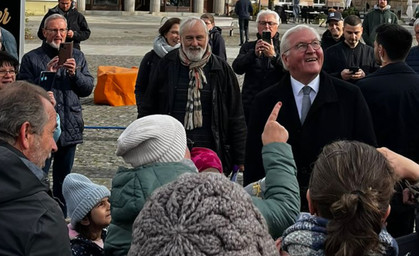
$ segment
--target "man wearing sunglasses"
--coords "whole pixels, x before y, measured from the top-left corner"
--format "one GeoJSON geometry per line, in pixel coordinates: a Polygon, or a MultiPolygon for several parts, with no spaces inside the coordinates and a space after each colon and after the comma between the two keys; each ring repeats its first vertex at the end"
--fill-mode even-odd
{"type": "Polygon", "coordinates": [[[253,102],[248,129],[244,178],[245,185],[264,177],[264,169],[261,156],[262,145],[260,139],[267,118],[271,109],[278,101],[282,101],[282,108],[277,119],[289,132],[289,138],[288,142],[292,147],[298,172],[297,176],[299,183],[302,203],[301,210],[308,211],[308,205],[305,198],[313,163],[324,146],[339,139],[356,140],[376,146],[376,141],[371,118],[368,108],[359,88],[345,81],[332,77],[321,71],[324,59],[319,34],[312,28],[306,25],[299,25],[288,30],[282,38],[281,47],[281,57],[284,68],[289,71],[279,82],[258,94],[253,102]]]}

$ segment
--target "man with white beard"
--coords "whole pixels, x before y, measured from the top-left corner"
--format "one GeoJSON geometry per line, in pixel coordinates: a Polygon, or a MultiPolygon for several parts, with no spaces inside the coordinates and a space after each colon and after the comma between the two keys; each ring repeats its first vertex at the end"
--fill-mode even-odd
{"type": "Polygon", "coordinates": [[[155,74],[151,79],[150,86],[144,98],[143,106],[140,116],[144,116],[152,114],[168,114],[174,117],[184,124],[189,141],[193,142],[193,147],[205,147],[214,150],[222,161],[224,170],[228,173],[234,164],[243,169],[246,129],[238,81],[230,66],[222,59],[211,53],[211,48],[208,43],[208,30],[205,23],[197,17],[192,17],[183,21],[180,26],[181,48],[169,53],[160,61],[155,74]]]}
{"type": "MultiPolygon", "coordinates": [[[[23,56],[17,80],[26,80],[37,85],[41,85],[41,71],[49,71],[52,76],[48,78],[53,80],[52,84],[52,88],[43,88],[49,91],[52,91],[56,100],[56,104],[55,108],[61,119],[61,135],[57,142],[58,151],[53,154],[53,194],[63,202],[62,209],[65,216],[66,212],[64,199],[62,195],[62,183],[66,175],[71,172],[74,160],[76,148],[76,144],[82,143],[82,133],[84,128],[79,97],[86,97],[90,95],[93,89],[93,78],[90,74],[83,52],[73,48],[72,57],[65,60],[63,64],[59,64],[58,51],[61,43],[65,42],[67,31],[67,21],[61,14],[53,14],[46,19],[43,31],[45,39],[40,47],[29,52],[23,56]]],[[[47,161],[45,165],[44,170],[48,171],[51,161],[47,161]]]]}

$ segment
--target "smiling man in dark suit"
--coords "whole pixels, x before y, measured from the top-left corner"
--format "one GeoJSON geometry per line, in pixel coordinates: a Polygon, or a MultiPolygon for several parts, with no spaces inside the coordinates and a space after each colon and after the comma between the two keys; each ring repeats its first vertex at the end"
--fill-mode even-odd
{"type": "Polygon", "coordinates": [[[323,63],[323,51],[320,45],[320,36],[314,29],[305,25],[299,25],[285,32],[280,46],[282,62],[284,66],[289,72],[279,83],[268,88],[257,95],[254,101],[251,111],[246,148],[246,156],[244,178],[244,183],[247,184],[264,177],[264,170],[261,155],[262,144],[260,138],[264,126],[264,122],[276,102],[282,101],[283,106],[277,120],[289,131],[289,143],[292,147],[298,171],[298,179],[301,192],[302,210],[309,209],[305,197],[309,179],[312,170],[311,166],[324,146],[338,139],[358,140],[372,145],[376,144],[371,118],[367,105],[359,89],[355,86],[344,81],[332,77],[321,71],[323,63]]]}

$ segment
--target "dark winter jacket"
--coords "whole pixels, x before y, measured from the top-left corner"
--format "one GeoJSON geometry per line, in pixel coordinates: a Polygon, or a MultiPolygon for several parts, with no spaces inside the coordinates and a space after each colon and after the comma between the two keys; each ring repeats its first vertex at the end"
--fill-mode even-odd
{"type": "Polygon", "coordinates": [[[134,168],[128,168],[120,167],[112,181],[112,193],[110,199],[112,216],[112,220],[108,230],[107,238],[105,242],[105,255],[120,256],[127,255],[131,244],[132,237],[132,225],[135,219],[154,190],[174,180],[179,176],[185,173],[197,173],[195,169],[181,162],[173,162],[169,163],[158,163],[150,164],[134,168]]]}
{"type": "Polygon", "coordinates": [[[419,75],[412,70],[405,62],[399,62],[386,65],[357,83],[363,94],[371,112],[375,131],[377,138],[378,146],[382,147],[384,146],[417,162],[419,161],[419,124],[419,116],[417,112],[419,108],[419,75]]]}
{"type": "MultiPolygon", "coordinates": [[[[207,64],[209,68],[209,72],[206,77],[212,90],[212,108],[211,125],[212,135],[215,142],[215,148],[213,149],[220,157],[226,170],[232,167],[232,164],[240,164],[244,163],[244,152],[246,133],[247,130],[244,117],[238,82],[236,76],[227,63],[213,54],[207,64]]],[[[177,49],[168,53],[159,63],[158,68],[159,72],[153,78],[152,82],[153,86],[147,89],[140,116],[144,116],[154,114],[171,114],[174,106],[174,100],[179,77],[179,71],[182,65],[179,56],[179,50],[177,49]]]]}
{"type": "MultiPolygon", "coordinates": [[[[378,65],[376,63],[374,55],[374,49],[371,47],[360,42],[359,42],[355,48],[348,47],[350,46],[344,42],[339,43],[334,45],[326,50],[324,56],[324,61],[323,70],[329,74],[342,80],[341,74],[342,70],[346,69],[350,67],[358,67],[363,70],[366,75],[371,73],[378,69],[378,65]]],[[[348,80],[348,82],[354,83],[360,80],[348,80]]]]}
{"type": "MultiPolygon", "coordinates": [[[[78,235],[78,236],[71,240],[71,248],[73,256],[103,256],[104,254],[104,249],[91,240],[84,237],[80,235],[78,235]]],[[[102,239],[104,243],[106,239],[106,230],[102,230],[102,239]]]]}
{"type": "Polygon", "coordinates": [[[251,3],[250,0],[240,0],[236,2],[235,7],[235,12],[239,17],[239,19],[245,19],[249,20],[251,15],[253,15],[253,8],[251,3]]]}
{"type": "Polygon", "coordinates": [[[321,45],[324,52],[330,47],[340,42],[344,42],[344,38],[343,35],[340,37],[338,41],[335,40],[332,35],[330,31],[331,30],[326,30],[323,34],[321,40],[321,45]]]}
{"type": "Polygon", "coordinates": [[[419,46],[415,46],[411,48],[409,53],[405,61],[415,72],[419,74],[419,46]]]}
{"type": "MultiPolygon", "coordinates": [[[[82,108],[78,97],[86,97],[90,95],[93,89],[93,78],[89,73],[87,64],[84,55],[80,50],[73,49],[73,57],[76,61],[77,69],[74,77],[70,77],[63,68],[59,69],[56,74],[54,80],[52,90],[57,103],[55,108],[61,119],[61,128],[62,132],[59,140],[62,146],[72,145],[82,143],[83,139],[82,134],[84,128],[84,124],[82,116],[82,108]]],[[[47,63],[58,54],[58,50],[43,42],[42,46],[31,51],[23,56],[19,71],[17,78],[19,80],[26,80],[35,84],[40,85],[40,77],[41,71],[47,70],[47,63]]]]}
{"type": "Polygon", "coordinates": [[[66,37],[66,42],[70,42],[73,41],[73,47],[80,50],[80,42],[86,40],[90,37],[91,32],[88,26],[87,22],[85,18],[76,8],[72,7],[66,12],[62,11],[58,5],[48,11],[41,22],[38,32],[38,36],[41,40],[45,40],[43,33],[44,24],[46,18],[53,14],[61,14],[67,19],[68,29],[74,32],[73,38],[66,37]]]}
{"type": "Polygon", "coordinates": [[[249,124],[249,131],[246,146],[246,162],[244,176],[245,185],[264,177],[264,170],[261,153],[262,146],[261,137],[266,121],[274,106],[278,101],[282,101],[282,108],[276,120],[289,131],[289,138],[288,142],[292,147],[293,152],[298,171],[298,179],[301,191],[300,195],[303,200],[303,207],[307,207],[304,201],[313,163],[324,146],[338,139],[357,140],[375,146],[376,142],[370,113],[360,90],[356,86],[342,80],[331,77],[326,72],[321,72],[319,90],[314,100],[303,125],[301,123],[297,108],[289,74],[285,76],[279,83],[268,88],[257,95],[254,101],[249,124]]]}
{"type": "Polygon", "coordinates": [[[161,58],[156,54],[154,50],[152,50],[146,54],[143,58],[140,64],[137,77],[135,88],[136,103],[137,107],[138,116],[139,118],[139,115],[143,99],[145,95],[145,93],[149,85],[150,79],[153,71],[157,70],[157,65],[161,58]]]}
{"type": "Polygon", "coordinates": [[[222,29],[216,26],[214,26],[209,32],[209,45],[210,43],[212,49],[212,53],[220,57],[224,60],[226,61],[227,59],[226,51],[225,42],[222,36],[222,29]]]}
{"type": "MultiPolygon", "coordinates": [[[[232,67],[235,73],[240,75],[245,74],[242,90],[242,98],[243,108],[247,124],[248,121],[253,100],[257,93],[280,81],[284,73],[283,67],[281,62],[280,47],[279,33],[276,33],[272,39],[276,54],[276,56],[272,58],[266,57],[265,56],[257,57],[255,53],[255,46],[257,41],[254,41],[245,43],[241,46],[239,54],[233,62],[232,67]]],[[[258,41],[261,37],[259,34],[257,34],[258,41]]]]}
{"type": "Polygon", "coordinates": [[[34,173],[39,173],[43,178],[43,171],[32,163],[19,151],[4,141],[0,141],[0,185],[1,189],[0,198],[0,225],[1,229],[0,250],[0,255],[8,255],[55,256],[60,255],[67,256],[71,256],[70,242],[66,225],[62,212],[56,201],[47,193],[49,189],[47,180],[44,178],[39,179],[34,173]]]}
{"type": "Polygon", "coordinates": [[[362,25],[363,27],[363,32],[362,36],[366,44],[373,47],[376,35],[375,31],[378,26],[382,24],[398,24],[398,20],[397,15],[390,11],[390,5],[388,5],[383,9],[385,10],[381,10],[378,6],[374,6],[374,9],[368,13],[365,17],[362,25]]]}

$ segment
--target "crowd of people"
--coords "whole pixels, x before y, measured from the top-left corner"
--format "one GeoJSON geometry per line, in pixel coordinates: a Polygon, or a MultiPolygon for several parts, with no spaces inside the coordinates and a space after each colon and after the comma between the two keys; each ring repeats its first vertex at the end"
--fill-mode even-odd
{"type": "MultiPolygon", "coordinates": [[[[349,255],[398,255],[399,249],[395,238],[413,233],[415,212],[408,184],[419,182],[419,115],[415,113],[419,106],[418,48],[412,46],[412,35],[393,18],[386,0],[378,0],[376,7],[362,20],[353,14],[344,18],[339,11],[330,10],[327,20],[328,28],[322,36],[309,25],[299,24],[279,35],[280,18],[276,12],[264,10],[257,13],[257,40],[248,41],[248,17],[253,11],[246,0],[239,0],[236,5],[240,20],[241,48],[231,67],[227,62],[224,38],[211,13],[196,17],[167,19],[161,26],[149,52],[142,59],[135,87],[138,116],[121,134],[116,143],[116,152],[130,168],[120,167],[112,180],[111,190],[78,173],[71,173],[78,143],[82,143],[84,126],[80,98],[90,96],[94,83],[79,43],[90,36],[90,30],[83,15],[77,11],[72,0],[58,0],[58,5],[45,15],[38,34],[42,42],[41,46],[25,54],[21,63],[4,47],[0,53],[0,180],[3,190],[0,199],[0,221],[4,235],[0,241],[0,255],[349,255]],[[59,48],[63,42],[73,42],[72,56],[60,61],[59,48]],[[243,171],[245,188],[226,178],[234,170],[243,171]],[[245,74],[242,91],[235,74],[245,74]],[[52,190],[47,176],[52,162],[52,190]]],[[[415,21],[414,30],[419,29],[419,21],[415,21]]]]}

